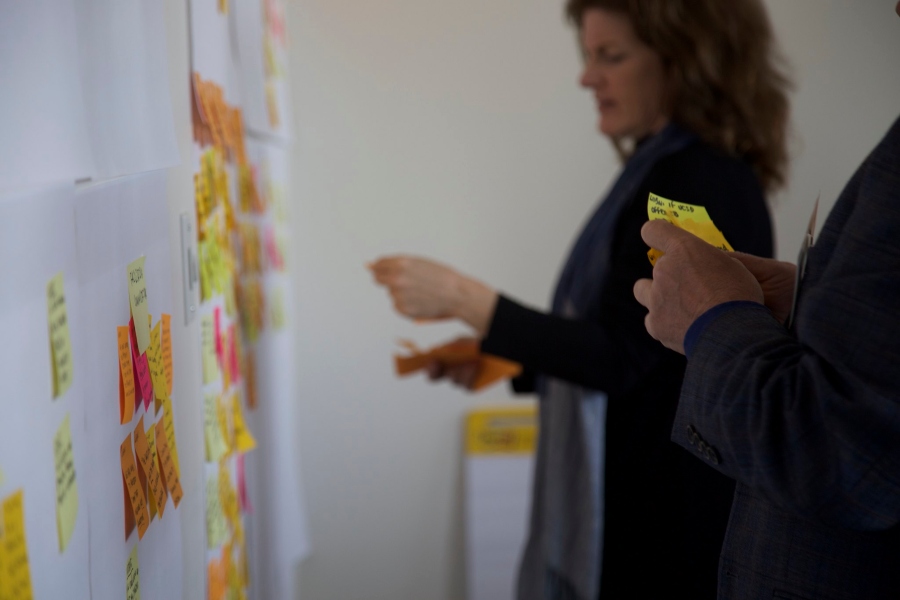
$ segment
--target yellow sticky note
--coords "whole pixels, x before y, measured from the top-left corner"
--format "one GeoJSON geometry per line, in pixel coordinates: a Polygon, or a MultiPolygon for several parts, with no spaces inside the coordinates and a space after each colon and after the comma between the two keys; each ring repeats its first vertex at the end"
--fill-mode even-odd
{"type": "Polygon", "coordinates": [[[158,456],[164,482],[173,500],[173,504],[177,508],[183,496],[183,491],[180,482],[180,476],[171,451],[174,445],[170,446],[167,436],[167,430],[165,422],[161,420],[156,423],[155,430],[156,444],[158,456]]]}
{"type": "Polygon", "coordinates": [[[236,489],[232,483],[229,470],[224,462],[219,465],[219,488],[220,500],[224,514],[233,531],[240,527],[240,509],[236,489]]]}
{"type": "Polygon", "coordinates": [[[132,549],[126,564],[126,600],[140,600],[141,596],[140,591],[140,583],[139,568],[137,550],[137,544],[132,549]]]}
{"type": "Polygon", "coordinates": [[[144,270],[145,256],[141,257],[130,263],[127,268],[129,299],[138,345],[139,354],[145,353],[150,344],[150,335],[148,319],[147,291],[144,270]]]}
{"type": "Polygon", "coordinates": [[[209,462],[217,462],[228,453],[228,448],[224,438],[219,416],[220,408],[216,395],[206,395],[204,399],[204,428],[206,452],[206,460],[209,462]]]}
{"type": "Polygon", "coordinates": [[[33,597],[30,574],[30,569],[25,526],[24,503],[24,490],[19,490],[3,501],[2,511],[3,531],[1,540],[2,546],[2,553],[0,580],[4,586],[2,590],[8,600],[29,600],[33,597]]]}
{"type": "Polygon", "coordinates": [[[206,504],[207,534],[208,548],[213,549],[217,548],[225,542],[228,534],[227,526],[221,502],[217,479],[214,475],[207,478],[206,487],[206,504]]]}
{"type": "Polygon", "coordinates": [[[171,316],[168,314],[161,314],[162,327],[161,336],[161,357],[167,385],[167,396],[171,395],[173,387],[173,362],[171,332],[171,316]]]}
{"type": "Polygon", "coordinates": [[[236,451],[243,453],[248,452],[256,447],[255,440],[246,424],[239,398],[235,397],[232,403],[232,421],[234,432],[236,451]]]}
{"type": "MultiPolygon", "coordinates": [[[[693,234],[710,244],[722,250],[734,251],[722,233],[715,225],[704,207],[673,201],[651,193],[648,199],[648,216],[650,220],[665,220],[693,234]]],[[[655,265],[656,260],[663,254],[659,251],[651,248],[648,252],[648,257],[651,263],[655,265]]]]}
{"type": "Polygon", "coordinates": [[[53,397],[57,398],[63,395],[71,385],[73,373],[71,344],[68,325],[62,271],[48,281],[47,288],[48,320],[51,354],[51,362],[53,386],[53,397]]]}
{"type": "Polygon", "coordinates": [[[78,511],[78,493],[69,415],[67,415],[54,436],[54,451],[56,475],[56,498],[58,539],[60,552],[65,550],[73,532],[78,511]]]}
{"type": "Polygon", "coordinates": [[[167,497],[166,489],[161,479],[157,461],[151,449],[143,423],[143,415],[134,431],[134,448],[141,468],[149,486],[151,500],[161,516],[163,516],[167,497]]]}
{"type": "Polygon", "coordinates": [[[161,354],[161,323],[158,321],[151,331],[150,337],[151,341],[147,351],[147,356],[153,388],[155,400],[156,409],[157,413],[164,399],[168,397],[168,387],[163,368],[161,354]]]}
{"type": "Polygon", "coordinates": [[[204,315],[201,320],[201,330],[203,381],[204,384],[210,383],[219,378],[219,370],[215,347],[215,336],[213,319],[211,315],[204,315]]]}

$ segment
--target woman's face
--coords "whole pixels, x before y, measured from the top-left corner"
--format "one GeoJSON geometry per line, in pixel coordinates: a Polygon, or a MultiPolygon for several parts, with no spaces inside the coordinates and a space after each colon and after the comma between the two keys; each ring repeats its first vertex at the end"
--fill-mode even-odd
{"type": "Polygon", "coordinates": [[[668,122],[668,116],[665,112],[666,76],[662,62],[657,53],[638,39],[627,16],[621,13],[589,8],[584,14],[580,36],[584,60],[584,70],[580,80],[582,86],[594,92],[600,117],[598,127],[602,134],[613,138],[630,137],[640,139],[661,130],[668,122]]]}

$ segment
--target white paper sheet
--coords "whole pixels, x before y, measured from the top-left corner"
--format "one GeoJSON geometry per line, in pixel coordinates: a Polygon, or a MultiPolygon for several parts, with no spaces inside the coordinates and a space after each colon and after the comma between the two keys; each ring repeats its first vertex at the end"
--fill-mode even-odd
{"type": "Polygon", "coordinates": [[[219,0],[190,0],[191,52],[191,69],[205,80],[210,80],[222,87],[226,102],[233,106],[241,106],[240,88],[235,61],[235,42],[228,15],[224,14],[218,10],[219,0]]]}
{"type": "Polygon", "coordinates": [[[500,598],[513,598],[518,569],[527,534],[533,471],[533,455],[467,455],[465,471],[466,566],[468,600],[492,600],[500,598]]]}
{"type": "Polygon", "coordinates": [[[5,341],[0,347],[0,372],[6,391],[0,423],[0,469],[5,474],[0,486],[0,501],[23,487],[27,550],[30,560],[32,588],[35,598],[88,598],[90,594],[88,574],[88,495],[90,483],[84,413],[84,392],[87,382],[85,371],[84,326],[78,317],[81,305],[75,259],[74,184],[4,197],[0,203],[0,307],[0,325],[5,341]],[[52,399],[52,367],[48,337],[47,282],[61,270],[63,277],[74,370],[71,387],[57,399],[52,399]],[[55,461],[53,449],[54,434],[69,414],[79,504],[73,532],[65,551],[61,552],[57,533],[55,461]]]}
{"type": "MultiPolygon", "coordinates": [[[[170,497],[163,517],[153,519],[143,539],[139,541],[136,529],[126,541],[124,534],[124,496],[119,451],[120,444],[132,432],[143,414],[145,429],[156,420],[153,405],[145,412],[142,406],[128,425],[119,425],[116,326],[128,325],[130,313],[127,291],[126,265],[144,254],[149,310],[155,323],[163,312],[172,314],[172,280],[166,196],[166,172],[155,171],[85,188],[78,191],[76,217],[78,258],[85,337],[86,414],[89,437],[88,457],[93,476],[90,493],[91,545],[91,584],[94,598],[124,598],[126,561],[134,544],[138,546],[142,598],[179,598],[182,594],[182,546],[180,509],[175,509],[170,497]]],[[[173,392],[173,409],[182,471],[190,457],[184,453],[186,432],[179,428],[179,407],[186,393],[176,388],[173,392]]]]}
{"type": "MultiPolygon", "coordinates": [[[[248,493],[257,512],[253,520],[253,528],[248,530],[248,542],[252,544],[251,571],[257,575],[251,581],[251,588],[257,598],[287,598],[294,594],[294,574],[298,563],[309,554],[311,547],[302,483],[294,408],[297,399],[293,378],[295,359],[291,326],[291,312],[294,306],[289,275],[270,268],[262,280],[269,310],[277,288],[282,295],[286,321],[282,329],[274,329],[268,314],[266,327],[255,345],[258,388],[258,408],[247,413],[248,425],[257,436],[258,448],[247,456],[248,493]]],[[[277,226],[286,235],[286,225],[278,225],[277,215],[290,184],[289,155],[279,144],[265,143],[251,138],[247,140],[247,153],[251,164],[256,171],[259,190],[272,203],[266,213],[256,217],[256,223],[265,226],[277,226]]]]}
{"type": "Polygon", "coordinates": [[[75,22],[74,0],[30,0],[26,2],[4,2],[0,19],[0,144],[0,190],[52,182],[73,182],[79,178],[91,175],[94,170],[90,140],[88,134],[79,69],[75,22]]]}
{"type": "Polygon", "coordinates": [[[95,165],[93,178],[109,178],[172,166],[179,162],[170,98],[165,31],[162,2],[158,0],[76,0],[79,58],[86,103],[86,110],[95,165]]]}
{"type": "Polygon", "coordinates": [[[274,0],[233,0],[234,21],[237,40],[237,62],[243,102],[245,127],[254,133],[273,136],[284,141],[290,139],[292,126],[289,89],[287,82],[287,45],[283,28],[284,6],[282,2],[274,0]],[[277,125],[272,124],[267,103],[267,82],[271,87],[273,98],[278,117],[277,125]],[[276,69],[266,72],[266,46],[270,49],[269,63],[276,69]],[[267,22],[265,15],[267,11],[272,16],[267,22]]]}

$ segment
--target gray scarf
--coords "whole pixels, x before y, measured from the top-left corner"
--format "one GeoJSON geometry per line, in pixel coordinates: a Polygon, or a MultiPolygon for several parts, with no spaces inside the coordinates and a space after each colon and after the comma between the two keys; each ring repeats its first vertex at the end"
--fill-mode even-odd
{"type": "MultiPolygon", "coordinates": [[[[519,600],[560,599],[575,596],[584,600],[595,600],[599,595],[603,532],[606,393],[543,375],[539,380],[540,408],[539,439],[536,459],[530,532],[520,570],[518,596],[519,600]]],[[[575,244],[560,277],[553,300],[553,313],[572,319],[599,320],[600,298],[614,265],[610,261],[614,236],[620,215],[658,161],[684,148],[695,139],[694,135],[672,124],[641,144],[628,161],[615,184],[585,226],[575,244]]]]}

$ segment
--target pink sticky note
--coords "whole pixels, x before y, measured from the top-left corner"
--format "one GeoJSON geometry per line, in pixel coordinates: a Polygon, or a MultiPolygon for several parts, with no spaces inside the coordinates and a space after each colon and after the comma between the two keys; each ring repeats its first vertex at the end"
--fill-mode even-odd
{"type": "Polygon", "coordinates": [[[133,320],[132,318],[129,323],[133,364],[134,364],[136,377],[139,385],[140,392],[135,394],[136,401],[135,408],[137,409],[142,398],[145,410],[147,410],[153,398],[152,382],[149,369],[149,363],[146,354],[137,354],[138,348],[133,320]]]}
{"type": "Polygon", "coordinates": [[[239,363],[237,355],[237,350],[236,327],[233,323],[229,328],[228,341],[228,356],[233,380],[236,382],[240,382],[240,374],[239,363]]]}
{"type": "Polygon", "coordinates": [[[248,514],[252,514],[253,510],[247,490],[245,475],[245,454],[238,454],[236,463],[237,471],[237,481],[240,504],[242,511],[248,514]]]}
{"type": "Polygon", "coordinates": [[[221,312],[220,307],[216,306],[214,309],[214,334],[216,354],[220,365],[224,365],[224,360],[221,335],[221,312]]]}

